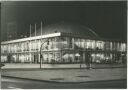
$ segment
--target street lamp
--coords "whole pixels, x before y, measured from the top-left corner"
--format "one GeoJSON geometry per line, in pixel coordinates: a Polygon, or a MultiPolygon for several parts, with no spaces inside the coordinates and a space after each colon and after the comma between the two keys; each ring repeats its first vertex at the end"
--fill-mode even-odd
{"type": "Polygon", "coordinates": [[[40,70],[41,68],[42,61],[41,58],[43,57],[41,53],[42,47],[44,44],[45,43],[47,42],[47,45],[49,45],[49,39],[46,40],[46,41],[41,44],[40,49],[40,70]]]}

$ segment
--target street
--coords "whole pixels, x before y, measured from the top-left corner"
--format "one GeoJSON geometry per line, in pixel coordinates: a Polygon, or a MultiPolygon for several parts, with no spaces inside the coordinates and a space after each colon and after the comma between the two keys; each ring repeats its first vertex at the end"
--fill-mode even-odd
{"type": "Polygon", "coordinates": [[[117,80],[101,81],[88,82],[84,83],[56,83],[50,82],[36,81],[24,79],[11,78],[7,77],[2,77],[2,89],[90,89],[88,88],[93,89],[99,89],[97,88],[104,89],[125,89],[127,86],[126,80],[123,79],[117,80]]]}

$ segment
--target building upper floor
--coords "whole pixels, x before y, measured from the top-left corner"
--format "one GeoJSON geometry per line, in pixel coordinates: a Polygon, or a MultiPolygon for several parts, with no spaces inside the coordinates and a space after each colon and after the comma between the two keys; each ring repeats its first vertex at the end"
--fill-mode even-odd
{"type": "Polygon", "coordinates": [[[40,51],[40,48],[45,51],[52,50],[62,50],[66,49],[75,50],[91,50],[100,51],[98,50],[103,51],[119,51],[123,52],[127,51],[127,47],[126,42],[117,41],[111,40],[100,39],[96,39],[81,37],[82,36],[67,33],[63,33],[60,32],[56,33],[45,35],[32,37],[26,38],[15,40],[3,42],[1,44],[1,53],[13,53],[32,52],[36,52],[40,51]],[[42,49],[41,47],[42,44],[42,49]]]}

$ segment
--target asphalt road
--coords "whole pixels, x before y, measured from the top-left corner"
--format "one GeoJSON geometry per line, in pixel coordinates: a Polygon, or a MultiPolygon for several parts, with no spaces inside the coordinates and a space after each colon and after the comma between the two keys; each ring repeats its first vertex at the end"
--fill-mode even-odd
{"type": "Polygon", "coordinates": [[[2,77],[2,89],[125,89],[127,87],[126,80],[119,80],[103,81],[89,82],[83,83],[58,83],[48,82],[38,81],[28,80],[22,79],[12,78],[6,77],[2,77]]]}

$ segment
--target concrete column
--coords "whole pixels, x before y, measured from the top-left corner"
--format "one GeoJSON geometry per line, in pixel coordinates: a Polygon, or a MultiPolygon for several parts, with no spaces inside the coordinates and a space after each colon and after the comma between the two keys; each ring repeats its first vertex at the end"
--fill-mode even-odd
{"type": "Polygon", "coordinates": [[[38,62],[40,62],[40,54],[38,54],[38,62]]]}
{"type": "Polygon", "coordinates": [[[62,63],[62,50],[60,50],[60,57],[62,63]]]}
{"type": "Polygon", "coordinates": [[[55,61],[55,52],[53,50],[53,57],[55,61]]]}
{"type": "Polygon", "coordinates": [[[73,51],[73,63],[75,60],[75,51],[73,51]]]}
{"type": "Polygon", "coordinates": [[[49,57],[49,52],[47,52],[47,56],[48,60],[48,63],[50,58],[49,57]]]}
{"type": "Polygon", "coordinates": [[[85,52],[83,52],[83,61],[85,64],[85,52]]]}
{"type": "Polygon", "coordinates": [[[73,63],[75,60],[75,40],[76,39],[72,38],[72,42],[73,54],[73,63]]]}
{"type": "Polygon", "coordinates": [[[19,61],[19,54],[17,54],[17,61],[19,61]]]}
{"type": "Polygon", "coordinates": [[[74,38],[72,38],[72,48],[75,49],[74,47],[75,45],[74,38]]]}
{"type": "Polygon", "coordinates": [[[29,48],[29,54],[30,58],[29,56],[29,61],[32,62],[32,61],[31,57],[32,59],[31,54],[31,40],[29,43],[30,47],[29,48]]]}

